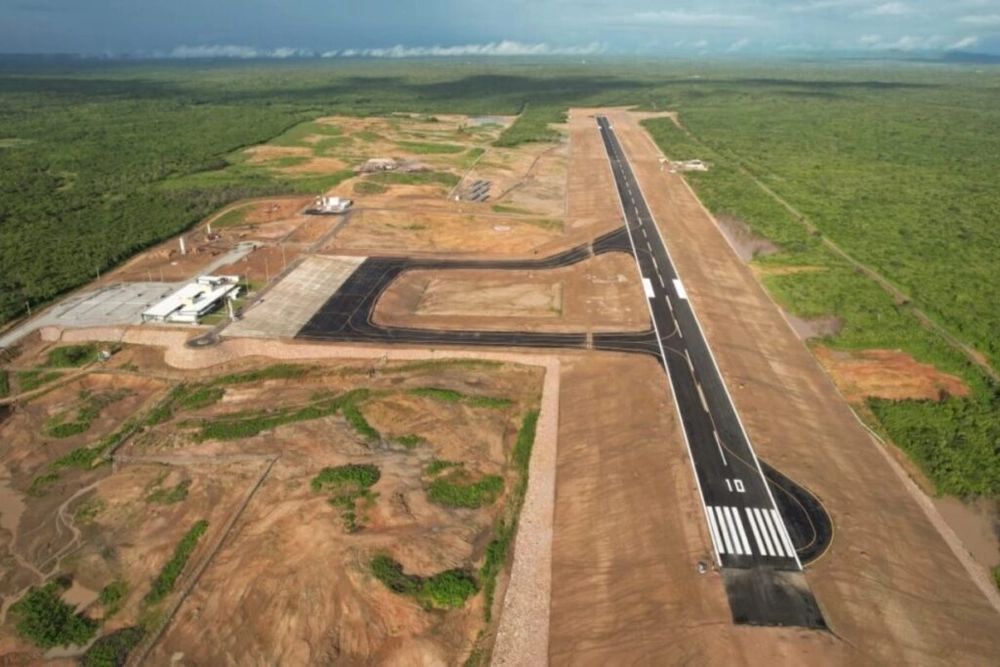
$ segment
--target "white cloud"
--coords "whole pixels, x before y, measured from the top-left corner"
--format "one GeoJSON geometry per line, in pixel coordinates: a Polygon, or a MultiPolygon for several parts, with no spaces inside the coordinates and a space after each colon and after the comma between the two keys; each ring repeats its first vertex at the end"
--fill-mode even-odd
{"type": "Polygon", "coordinates": [[[754,16],[713,12],[693,12],[686,10],[664,10],[660,11],[638,12],[623,21],[631,24],[650,25],[689,26],[710,27],[741,27],[757,24],[758,20],[754,16]]]}
{"type": "Polygon", "coordinates": [[[900,16],[913,13],[914,9],[902,2],[890,2],[881,4],[864,11],[863,14],[873,16],[900,16]]]}
{"type": "Polygon", "coordinates": [[[588,55],[602,53],[607,49],[599,43],[569,47],[553,47],[546,43],[529,44],[508,40],[498,42],[452,46],[408,47],[401,45],[385,48],[359,49],[349,49],[342,52],[341,57],[407,58],[414,57],[447,57],[492,56],[555,55],[588,55]]]}
{"type": "Polygon", "coordinates": [[[864,35],[859,38],[858,41],[861,44],[865,46],[871,46],[877,44],[881,41],[881,35],[864,35]]]}
{"type": "Polygon", "coordinates": [[[805,12],[810,12],[850,7],[858,7],[870,4],[870,0],[814,0],[803,4],[789,6],[788,11],[800,13],[805,12]]]}
{"type": "Polygon", "coordinates": [[[702,39],[694,43],[695,48],[705,48],[709,46],[710,44],[709,40],[702,39]]]}
{"type": "Polygon", "coordinates": [[[738,52],[743,49],[750,44],[750,40],[748,38],[744,38],[734,42],[727,48],[727,52],[732,53],[738,52]]]}
{"type": "Polygon", "coordinates": [[[218,45],[188,46],[175,47],[166,57],[181,59],[204,58],[234,58],[238,59],[273,58],[312,57],[316,54],[310,50],[284,47],[271,50],[261,50],[253,47],[234,45],[218,45]]]}
{"type": "Polygon", "coordinates": [[[968,48],[973,46],[978,43],[979,39],[978,37],[971,36],[961,39],[948,47],[946,47],[950,50],[956,50],[968,48]]]}
{"type": "Polygon", "coordinates": [[[962,23],[983,26],[989,26],[1000,25],[1000,14],[992,14],[990,15],[972,15],[960,17],[958,21],[962,23]]]}

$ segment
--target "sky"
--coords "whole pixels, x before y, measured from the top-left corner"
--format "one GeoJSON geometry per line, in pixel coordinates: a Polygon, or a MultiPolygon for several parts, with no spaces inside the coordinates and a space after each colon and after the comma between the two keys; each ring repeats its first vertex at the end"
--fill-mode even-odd
{"type": "Polygon", "coordinates": [[[0,0],[0,53],[75,53],[93,55],[139,55],[180,58],[203,57],[376,56],[380,57],[497,55],[594,54],[701,56],[707,55],[754,56],[835,52],[909,52],[961,50],[1000,54],[1000,0],[609,0],[298,0],[0,0]]]}

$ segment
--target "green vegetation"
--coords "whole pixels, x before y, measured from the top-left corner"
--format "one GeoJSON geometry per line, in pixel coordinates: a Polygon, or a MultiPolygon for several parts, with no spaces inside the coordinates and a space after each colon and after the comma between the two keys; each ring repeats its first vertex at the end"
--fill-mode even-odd
{"type": "Polygon", "coordinates": [[[561,137],[558,131],[550,127],[551,123],[566,123],[566,107],[525,105],[515,122],[503,132],[494,145],[500,147],[514,147],[524,143],[533,142],[556,141],[561,137]]]}
{"type": "Polygon", "coordinates": [[[427,441],[422,436],[415,434],[409,434],[395,437],[392,442],[402,445],[408,449],[412,449],[419,445],[423,444],[427,441]]]}
{"type": "Polygon", "coordinates": [[[332,468],[326,467],[310,481],[313,492],[328,492],[333,494],[328,502],[333,506],[341,508],[346,531],[351,534],[362,529],[367,519],[365,515],[358,516],[358,500],[363,502],[363,509],[370,509],[379,496],[369,490],[380,480],[381,473],[377,466],[366,464],[349,464],[332,468]]]}
{"type": "Polygon", "coordinates": [[[524,417],[516,440],[511,459],[518,473],[518,478],[510,495],[505,515],[499,521],[492,540],[487,547],[486,556],[479,573],[479,579],[482,583],[485,594],[484,614],[487,624],[491,619],[496,577],[506,561],[516,532],[520,513],[528,483],[529,468],[539,415],[539,411],[533,410],[524,417]]]}
{"type": "Polygon", "coordinates": [[[121,667],[126,664],[129,653],[141,642],[146,632],[144,628],[139,626],[133,626],[120,629],[97,639],[86,652],[81,660],[81,667],[121,667]]]}
{"type": "Polygon", "coordinates": [[[505,409],[513,405],[513,401],[507,398],[484,396],[470,396],[453,390],[435,387],[419,387],[408,390],[410,394],[447,402],[462,402],[473,407],[479,407],[499,409],[505,409]]]}
{"type": "Polygon", "coordinates": [[[68,438],[86,432],[100,415],[103,409],[133,394],[128,388],[109,392],[94,394],[81,390],[78,403],[70,410],[56,414],[47,421],[44,427],[46,435],[56,438],[68,438]],[[66,421],[71,415],[75,417],[73,421],[66,421]]]}
{"type": "Polygon", "coordinates": [[[388,191],[388,189],[385,185],[367,180],[359,180],[353,186],[353,190],[354,194],[362,196],[369,195],[377,195],[382,194],[388,191]]]}
{"type": "Polygon", "coordinates": [[[25,596],[11,607],[11,611],[16,621],[16,627],[21,636],[31,641],[40,648],[47,649],[59,646],[84,645],[93,637],[99,624],[81,614],[77,614],[72,606],[62,601],[61,594],[65,589],[59,581],[51,581],[40,588],[32,587],[25,596]]]}
{"type": "Polygon", "coordinates": [[[176,547],[173,556],[163,567],[160,573],[154,581],[150,591],[144,598],[144,602],[148,605],[155,605],[162,601],[172,590],[183,569],[200,538],[207,530],[209,523],[205,520],[200,520],[192,526],[176,547]]]}
{"type": "Polygon", "coordinates": [[[521,208],[498,204],[494,204],[491,208],[493,212],[498,213],[525,215],[529,215],[531,212],[521,208]]]}
{"type": "Polygon", "coordinates": [[[238,417],[223,417],[213,421],[204,421],[197,437],[202,440],[212,439],[231,440],[252,437],[263,431],[270,430],[282,425],[332,416],[345,407],[364,400],[368,394],[367,390],[361,389],[349,392],[339,397],[317,401],[305,407],[297,408],[279,408],[269,411],[261,411],[238,417]]]}
{"type": "Polygon", "coordinates": [[[455,154],[463,152],[466,150],[464,146],[456,144],[448,144],[419,142],[401,141],[396,144],[408,152],[415,154],[455,154]]]}
{"type": "Polygon", "coordinates": [[[92,344],[88,345],[75,345],[59,347],[52,349],[47,356],[46,366],[54,368],[76,368],[81,367],[97,359],[98,349],[97,345],[92,344]]]}
{"type": "Polygon", "coordinates": [[[0,370],[0,398],[6,398],[10,393],[9,375],[8,371],[4,370],[0,370]]]}
{"type": "Polygon", "coordinates": [[[379,554],[372,558],[370,565],[373,576],[395,593],[410,596],[426,608],[460,608],[478,589],[475,577],[468,571],[455,569],[442,572],[427,578],[405,574],[402,565],[387,554],[379,554]]]}
{"type": "Polygon", "coordinates": [[[26,492],[28,496],[38,497],[44,494],[52,484],[59,480],[58,473],[51,472],[40,475],[34,478],[26,492]]]}
{"type": "Polygon", "coordinates": [[[120,579],[114,581],[103,588],[100,592],[98,598],[98,603],[105,607],[105,611],[103,619],[106,620],[117,613],[129,589],[128,582],[120,579]]]}
{"type": "Polygon", "coordinates": [[[485,154],[485,149],[481,147],[474,147],[468,150],[467,155],[473,160],[477,159],[485,154]]]}
{"type": "Polygon", "coordinates": [[[493,504],[503,492],[504,488],[503,478],[498,475],[488,475],[473,481],[468,472],[462,468],[462,464],[446,461],[434,460],[425,468],[425,475],[433,478],[426,487],[428,498],[432,501],[443,506],[474,509],[493,504]],[[437,476],[446,469],[452,470],[448,474],[437,476]]]}
{"type": "Polygon", "coordinates": [[[377,441],[381,439],[381,435],[365,418],[358,405],[353,402],[344,406],[343,411],[343,415],[350,425],[363,437],[370,441],[377,441]]]}
{"type": "Polygon", "coordinates": [[[251,210],[251,206],[238,206],[218,217],[212,223],[213,228],[218,229],[233,226],[237,226],[241,224],[245,221],[247,213],[251,210]]]}
{"type": "Polygon", "coordinates": [[[17,373],[17,379],[21,393],[33,391],[62,377],[62,373],[55,371],[47,371],[37,370],[21,371],[17,373]]]}
{"type": "Polygon", "coordinates": [[[218,386],[242,384],[265,380],[288,379],[298,379],[303,377],[313,370],[311,367],[291,364],[276,364],[264,368],[241,373],[222,376],[212,381],[211,386],[218,386]]]}
{"type": "Polygon", "coordinates": [[[453,187],[459,183],[460,177],[449,172],[429,171],[407,173],[403,172],[383,172],[372,174],[366,177],[366,182],[384,185],[443,185],[449,187],[453,187]]]}
{"type": "Polygon", "coordinates": [[[220,387],[201,387],[193,390],[184,392],[176,399],[176,406],[185,410],[196,410],[213,405],[223,398],[226,390],[220,387]]]}
{"type": "Polygon", "coordinates": [[[191,484],[191,480],[183,480],[174,486],[169,488],[163,488],[159,486],[146,496],[146,503],[165,505],[172,505],[184,501],[188,495],[188,490],[191,484]]]}

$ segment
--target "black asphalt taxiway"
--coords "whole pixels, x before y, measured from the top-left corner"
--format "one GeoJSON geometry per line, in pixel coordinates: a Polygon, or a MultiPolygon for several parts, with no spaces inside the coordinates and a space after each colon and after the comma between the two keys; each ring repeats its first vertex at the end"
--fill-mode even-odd
{"type": "Polygon", "coordinates": [[[802,573],[802,566],[826,552],[834,531],[829,517],[815,496],[756,458],[667,249],[616,136],[606,118],[597,117],[598,130],[604,142],[621,203],[625,226],[588,243],[549,257],[526,260],[478,261],[374,257],[366,259],[300,330],[295,338],[315,341],[467,347],[591,349],[646,354],[656,357],[668,373],[695,474],[717,565],[723,573],[734,622],[763,625],[791,625],[823,629],[826,625],[802,573]],[[381,294],[405,271],[473,269],[532,271],[565,267],[607,252],[624,252],[635,256],[654,325],[649,331],[593,334],[510,331],[446,331],[377,325],[371,318],[381,294]]]}

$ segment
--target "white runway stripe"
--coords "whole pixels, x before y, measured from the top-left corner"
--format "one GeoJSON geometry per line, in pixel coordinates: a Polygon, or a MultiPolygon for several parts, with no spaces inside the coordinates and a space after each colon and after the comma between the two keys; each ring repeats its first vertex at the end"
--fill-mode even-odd
{"type": "Polygon", "coordinates": [[[713,508],[718,515],[719,523],[726,549],[725,552],[734,553],[732,544],[729,533],[726,526],[724,513],[720,507],[715,507],[713,508]]]}
{"type": "Polygon", "coordinates": [[[709,507],[707,513],[712,542],[714,547],[719,554],[724,553],[722,544],[720,540],[719,532],[713,508],[709,507]]]}
{"type": "Polygon", "coordinates": [[[748,556],[752,554],[751,548],[739,513],[738,508],[732,508],[733,519],[738,531],[745,552],[748,556]]]}
{"type": "Polygon", "coordinates": [[[777,555],[784,556],[785,554],[781,545],[780,538],[777,531],[772,522],[772,518],[768,510],[764,510],[763,515],[773,542],[777,555]]]}
{"type": "Polygon", "coordinates": [[[741,543],[739,539],[737,531],[734,525],[731,508],[725,506],[722,511],[726,518],[727,526],[733,542],[735,553],[742,555],[744,554],[741,543]]]}
{"type": "Polygon", "coordinates": [[[754,507],[753,512],[761,531],[765,545],[767,555],[774,556],[775,552],[760,509],[754,507]]]}
{"type": "Polygon", "coordinates": [[[780,515],[777,511],[772,509],[771,511],[773,515],[774,521],[778,529],[788,554],[790,557],[795,552],[786,528],[780,515]]]}
{"type": "Polygon", "coordinates": [[[758,552],[762,555],[766,553],[765,548],[763,543],[751,508],[745,508],[745,512],[753,534],[758,552]]]}

